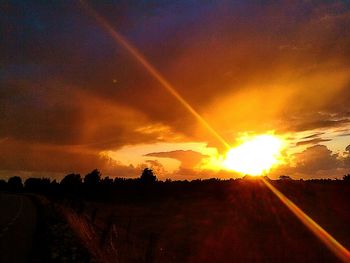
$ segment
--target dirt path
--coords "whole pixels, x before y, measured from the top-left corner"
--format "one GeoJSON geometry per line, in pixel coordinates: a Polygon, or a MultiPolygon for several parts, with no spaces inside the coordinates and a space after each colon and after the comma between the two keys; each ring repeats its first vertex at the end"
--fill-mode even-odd
{"type": "Polygon", "coordinates": [[[32,202],[27,196],[3,193],[0,193],[0,262],[4,263],[11,262],[21,263],[22,262],[28,262],[33,244],[33,237],[35,232],[37,216],[36,208],[32,202]]]}

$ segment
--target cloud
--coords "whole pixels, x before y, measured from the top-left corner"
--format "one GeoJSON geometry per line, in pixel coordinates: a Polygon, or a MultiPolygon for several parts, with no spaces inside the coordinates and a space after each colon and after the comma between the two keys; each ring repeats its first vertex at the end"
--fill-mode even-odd
{"type": "Polygon", "coordinates": [[[332,141],[329,139],[315,138],[313,139],[300,141],[296,143],[296,146],[308,145],[312,144],[313,145],[318,144],[322,142],[332,141]]]}
{"type": "Polygon", "coordinates": [[[76,147],[26,143],[21,141],[16,141],[12,139],[1,142],[0,153],[0,174],[12,175],[16,173],[44,177],[52,177],[57,179],[61,179],[63,175],[74,172],[84,175],[92,170],[96,168],[102,171],[103,175],[108,175],[114,177],[137,177],[139,176],[143,166],[124,165],[106,156],[100,154],[99,151],[93,151],[83,147],[79,148],[76,147]]]}
{"type": "Polygon", "coordinates": [[[324,134],[324,132],[317,132],[319,133],[315,133],[304,137],[301,139],[311,139],[318,138],[324,134]]]}
{"type": "Polygon", "coordinates": [[[348,152],[350,152],[350,145],[349,145],[344,149],[348,152]]]}
{"type": "Polygon", "coordinates": [[[202,162],[202,160],[209,157],[208,155],[205,155],[195,151],[189,150],[176,150],[174,151],[149,153],[144,156],[149,156],[165,158],[170,158],[178,160],[181,162],[181,168],[186,169],[192,169],[194,168],[202,162]]]}
{"type": "Polygon", "coordinates": [[[304,151],[300,153],[295,154],[295,165],[300,172],[308,174],[311,174],[320,170],[329,170],[337,168],[342,167],[342,163],[337,154],[335,154],[324,145],[315,145],[308,148],[304,151]]]}
{"type": "MultiPolygon", "coordinates": [[[[111,5],[93,1],[92,6],[110,21],[111,25],[129,39],[169,81],[186,100],[231,144],[241,132],[263,133],[274,129],[279,134],[306,131],[312,133],[320,131],[329,134],[335,129],[349,130],[350,73],[350,37],[343,33],[350,31],[350,11],[346,1],[330,2],[305,1],[291,4],[285,1],[273,4],[266,2],[257,4],[249,1],[182,1],[166,1],[138,2],[132,5],[120,0],[111,5]]],[[[2,43],[0,89],[0,138],[9,138],[16,147],[11,147],[12,165],[9,160],[3,161],[3,169],[59,169],[45,158],[44,153],[57,153],[68,168],[74,166],[70,159],[85,164],[98,162],[98,152],[117,149],[129,145],[175,141],[200,141],[224,150],[218,141],[138,64],[76,3],[54,2],[47,4],[35,1],[29,5],[23,0],[5,5],[1,24],[4,32],[2,43]],[[51,164],[44,167],[39,160],[51,164]]],[[[183,168],[194,167],[205,157],[187,152],[175,152],[161,156],[181,160],[183,168]]],[[[325,141],[317,137],[303,140],[299,145],[325,141]]]]}
{"type": "Polygon", "coordinates": [[[307,131],[314,130],[320,128],[334,128],[332,127],[338,128],[346,126],[349,126],[350,120],[348,119],[333,120],[331,119],[320,119],[322,120],[308,122],[304,121],[299,123],[297,123],[289,127],[291,130],[300,131],[307,131]]]}
{"type": "Polygon", "coordinates": [[[290,162],[286,164],[281,166],[274,171],[273,172],[273,176],[277,177],[282,174],[290,175],[294,178],[304,178],[308,179],[313,178],[334,178],[336,177],[341,178],[345,174],[346,174],[350,167],[349,156],[343,156],[333,152],[323,145],[314,145],[307,148],[302,152],[293,154],[290,158],[290,162]]]}
{"type": "Polygon", "coordinates": [[[75,171],[85,173],[92,169],[106,166],[108,160],[101,158],[97,152],[88,152],[84,149],[79,150],[68,147],[61,147],[46,145],[26,143],[21,141],[17,141],[10,139],[1,144],[0,153],[0,164],[1,170],[15,170],[32,171],[55,172],[71,172],[75,171]]]}
{"type": "Polygon", "coordinates": [[[175,136],[171,129],[160,124],[152,123],[145,114],[125,105],[119,104],[113,101],[97,97],[90,93],[75,87],[60,86],[63,84],[52,87],[44,87],[24,86],[8,87],[9,90],[2,90],[4,95],[0,97],[3,117],[0,121],[1,129],[0,136],[9,137],[26,142],[62,145],[83,145],[104,150],[118,148],[126,144],[134,144],[161,141],[165,139],[170,140],[175,136]],[[144,127],[148,127],[147,132],[144,127]]]}

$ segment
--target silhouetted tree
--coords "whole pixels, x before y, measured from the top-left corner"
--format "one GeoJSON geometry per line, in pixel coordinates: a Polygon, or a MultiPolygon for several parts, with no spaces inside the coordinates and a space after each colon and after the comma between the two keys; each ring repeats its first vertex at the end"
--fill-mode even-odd
{"type": "Polygon", "coordinates": [[[345,175],[343,176],[343,180],[346,182],[350,182],[350,174],[345,175]]]}
{"type": "Polygon", "coordinates": [[[97,169],[94,170],[86,175],[84,178],[84,184],[90,187],[94,187],[98,185],[100,182],[101,178],[101,174],[99,170],[97,169]]]}
{"type": "Polygon", "coordinates": [[[36,192],[41,192],[48,191],[50,184],[50,179],[46,178],[29,178],[25,181],[24,186],[27,191],[36,192]]]}
{"type": "Polygon", "coordinates": [[[285,175],[281,175],[280,177],[279,175],[279,180],[291,180],[293,179],[289,176],[285,175]]]}
{"type": "Polygon", "coordinates": [[[60,184],[65,187],[68,188],[73,188],[77,187],[82,184],[82,179],[80,175],[81,174],[76,174],[72,173],[67,175],[61,180],[60,184]]]}
{"type": "Polygon", "coordinates": [[[100,182],[101,182],[101,185],[106,186],[112,186],[113,184],[113,179],[112,179],[107,176],[108,177],[104,177],[100,182]]]}
{"type": "Polygon", "coordinates": [[[50,189],[49,192],[51,195],[56,195],[60,192],[61,188],[59,183],[58,183],[56,179],[55,179],[51,181],[49,188],[50,189]]]}
{"type": "Polygon", "coordinates": [[[145,168],[142,173],[140,178],[141,182],[146,183],[148,184],[153,183],[156,181],[156,176],[154,175],[152,170],[148,168],[145,168]]]}
{"type": "Polygon", "coordinates": [[[18,176],[14,176],[14,177],[9,178],[8,183],[8,189],[11,191],[19,191],[23,189],[22,179],[18,176]]]}
{"type": "Polygon", "coordinates": [[[58,183],[56,179],[55,178],[52,182],[51,180],[51,185],[55,187],[59,184],[58,183]]]}
{"type": "Polygon", "coordinates": [[[0,190],[6,190],[7,186],[7,184],[5,180],[1,179],[0,180],[0,190]]]}

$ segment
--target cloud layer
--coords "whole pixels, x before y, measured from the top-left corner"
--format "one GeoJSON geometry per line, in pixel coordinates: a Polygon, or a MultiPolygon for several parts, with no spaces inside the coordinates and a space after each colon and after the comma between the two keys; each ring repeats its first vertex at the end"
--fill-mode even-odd
{"type": "MultiPolygon", "coordinates": [[[[328,136],[300,140],[297,146],[312,146],[297,156],[299,173],[311,173],[327,164],[338,168],[337,158],[320,146],[311,145],[332,141],[334,131],[342,130],[344,135],[350,126],[350,113],[348,106],[350,99],[350,37],[345,33],[350,31],[350,8],[347,1],[306,1],[295,3],[283,1],[277,3],[246,1],[175,1],[118,1],[108,2],[92,1],[91,5],[153,63],[201,115],[232,145],[241,132],[263,133],[274,129],[278,134],[324,133],[328,136]]],[[[2,72],[0,79],[0,139],[1,160],[0,170],[15,170],[57,172],[84,171],[92,168],[108,166],[100,154],[104,151],[115,150],[127,145],[148,144],[160,142],[205,142],[223,151],[222,145],[152,78],[76,3],[62,2],[48,3],[33,1],[30,5],[25,1],[10,1],[2,5],[1,30],[4,34],[0,44],[3,51],[0,57],[2,72]]],[[[181,161],[183,169],[193,169],[203,156],[179,149],[175,152],[148,154],[152,156],[173,158],[181,161]]],[[[114,167],[122,173],[130,168],[114,167]]]]}

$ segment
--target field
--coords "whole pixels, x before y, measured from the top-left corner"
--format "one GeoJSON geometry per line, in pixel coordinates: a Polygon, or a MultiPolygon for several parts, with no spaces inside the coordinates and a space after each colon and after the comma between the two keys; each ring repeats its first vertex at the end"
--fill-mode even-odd
{"type": "MultiPolygon", "coordinates": [[[[224,182],[204,182],[176,191],[177,187],[172,186],[164,193],[158,189],[166,186],[157,186],[149,191],[150,198],[143,191],[144,198],[127,201],[127,189],[123,193],[124,197],[105,202],[85,201],[83,211],[76,215],[76,220],[85,224],[83,228],[73,224],[73,229],[79,232],[83,230],[90,232],[85,238],[93,236],[96,242],[88,249],[100,251],[94,255],[106,254],[106,259],[116,262],[339,262],[332,252],[311,233],[273,194],[260,180],[233,180],[224,182]]],[[[340,181],[275,181],[273,184],[346,247],[350,248],[350,185],[340,181]]],[[[83,240],[84,235],[80,234],[83,240]]],[[[71,209],[71,213],[76,213],[71,209]]]]}

